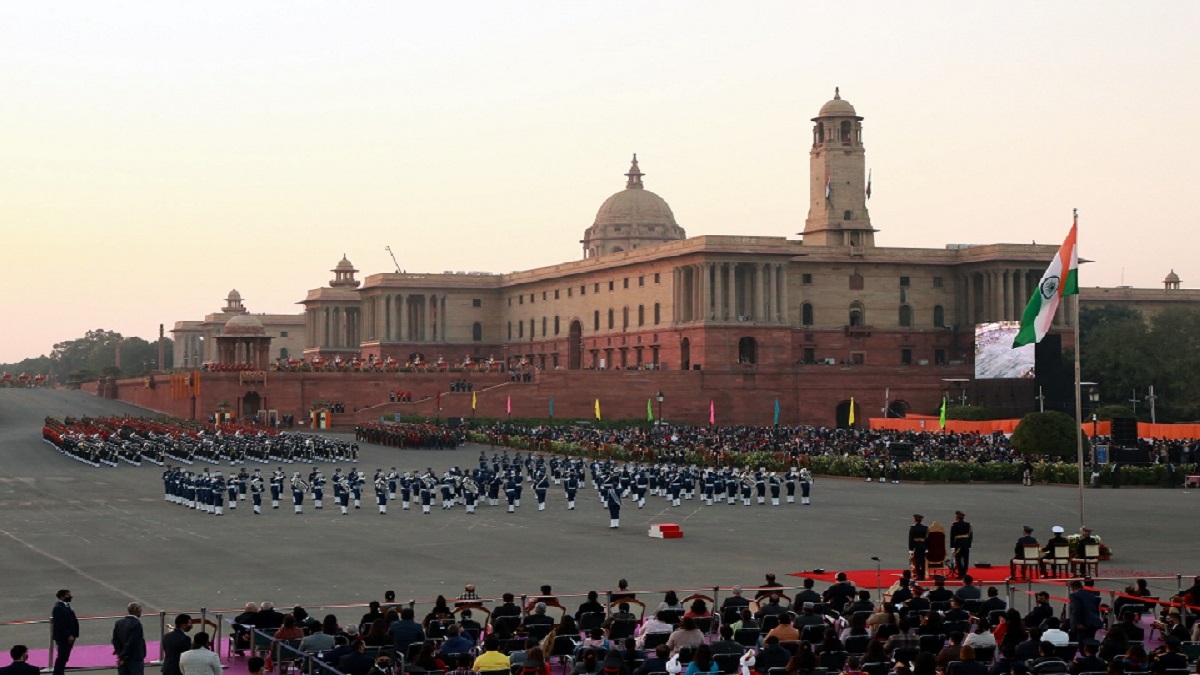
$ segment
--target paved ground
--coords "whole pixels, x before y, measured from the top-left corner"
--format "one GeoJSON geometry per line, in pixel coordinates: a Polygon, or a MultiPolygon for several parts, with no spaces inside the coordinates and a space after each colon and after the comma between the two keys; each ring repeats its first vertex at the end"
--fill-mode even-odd
{"type": "MultiPolygon", "coordinates": [[[[563,592],[613,588],[618,577],[627,577],[635,589],[656,589],[758,583],[766,570],[784,574],[812,568],[871,568],[877,555],[885,568],[906,565],[905,532],[914,511],[948,524],[955,509],[965,510],[977,531],[974,561],[1006,562],[1022,524],[1032,524],[1044,540],[1051,525],[1078,526],[1079,492],[1070,488],[979,485],[866,484],[858,479],[819,479],[812,507],[704,506],[692,501],[673,509],[654,499],[641,511],[626,508],[620,530],[607,530],[607,514],[588,491],[575,512],[567,512],[560,492],[552,491],[549,510],[537,513],[529,497],[514,516],[484,505],[474,517],[457,510],[426,515],[395,509],[383,518],[369,505],[345,518],[330,509],[297,516],[282,508],[255,518],[247,507],[218,519],[163,502],[158,467],[92,468],[66,458],[40,440],[43,417],[138,412],[135,408],[75,392],[0,389],[0,622],[47,616],[56,588],[73,588],[80,615],[119,613],[129,600],[139,600],[150,610],[234,607],[251,600],[311,606],[381,599],[384,588],[396,589],[401,599],[457,594],[465,582],[474,582],[482,595],[529,591],[546,582],[563,592]],[[645,533],[652,522],[680,522],[687,533],[683,540],[651,540],[645,533]]],[[[1088,490],[1086,519],[1118,553],[1108,570],[1192,575],[1198,572],[1179,523],[1193,522],[1200,508],[1200,493],[1183,490],[1088,490]]],[[[471,447],[456,452],[411,451],[365,446],[363,469],[474,466],[480,448],[471,447]]],[[[40,643],[43,631],[0,625],[0,646],[24,639],[40,643]]],[[[101,642],[110,626],[87,628],[101,642]]],[[[1175,582],[1154,583],[1155,587],[1171,591],[1175,582]]]]}

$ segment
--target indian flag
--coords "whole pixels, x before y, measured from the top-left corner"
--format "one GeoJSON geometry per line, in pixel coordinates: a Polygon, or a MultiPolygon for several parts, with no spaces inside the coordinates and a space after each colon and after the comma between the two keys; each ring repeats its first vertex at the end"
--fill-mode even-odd
{"type": "Polygon", "coordinates": [[[1045,272],[1027,305],[1021,318],[1020,329],[1014,340],[1013,348],[1040,342],[1049,330],[1061,300],[1065,295],[1078,295],[1077,215],[1067,237],[1045,272]]]}

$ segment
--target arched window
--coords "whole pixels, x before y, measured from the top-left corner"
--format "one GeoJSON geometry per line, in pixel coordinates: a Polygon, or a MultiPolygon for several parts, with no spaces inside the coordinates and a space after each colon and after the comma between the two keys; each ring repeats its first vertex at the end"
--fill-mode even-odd
{"type": "Polygon", "coordinates": [[[945,327],[944,307],[940,305],[935,305],[933,312],[933,318],[934,326],[940,328],[945,327]]]}
{"type": "Polygon", "coordinates": [[[857,300],[850,305],[849,312],[849,326],[865,326],[865,312],[862,303],[857,300]]]}
{"type": "Polygon", "coordinates": [[[289,358],[289,353],[287,348],[280,348],[279,353],[279,359],[285,359],[289,358]]]}
{"type": "Polygon", "coordinates": [[[615,324],[615,311],[611,307],[608,311],[607,321],[608,327],[610,330],[614,328],[615,324]]]}
{"type": "Polygon", "coordinates": [[[844,144],[848,144],[851,142],[852,126],[850,121],[843,121],[841,124],[841,142],[844,144]]]}
{"type": "Polygon", "coordinates": [[[660,303],[655,303],[653,311],[653,322],[656,326],[660,324],[660,320],[661,308],[660,303]]]}
{"type": "Polygon", "coordinates": [[[474,322],[472,329],[472,340],[478,342],[482,341],[483,328],[481,322],[474,322]]]}
{"type": "Polygon", "coordinates": [[[823,122],[818,122],[816,129],[816,143],[824,143],[825,139],[825,130],[823,122]]]}
{"type": "Polygon", "coordinates": [[[804,303],[801,307],[801,323],[805,326],[810,326],[814,324],[814,309],[812,304],[808,303],[804,303]]]}
{"type": "Polygon", "coordinates": [[[645,322],[645,309],[644,305],[638,305],[638,326],[644,326],[645,322]]]}
{"type": "Polygon", "coordinates": [[[744,337],[739,340],[738,351],[738,362],[741,364],[756,364],[756,356],[757,346],[755,338],[751,337],[744,337]]]}
{"type": "Polygon", "coordinates": [[[908,305],[901,305],[899,309],[899,325],[902,327],[912,327],[912,308],[908,305]]]}

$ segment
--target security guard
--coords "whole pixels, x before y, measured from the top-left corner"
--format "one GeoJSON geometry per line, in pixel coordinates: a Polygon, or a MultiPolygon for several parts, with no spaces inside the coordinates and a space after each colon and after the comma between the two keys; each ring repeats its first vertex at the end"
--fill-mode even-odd
{"type": "Polygon", "coordinates": [[[925,579],[928,527],[922,523],[924,515],[914,514],[914,524],[910,526],[908,537],[908,547],[913,568],[914,580],[920,581],[925,579]]]}
{"type": "Polygon", "coordinates": [[[950,527],[950,544],[953,550],[954,573],[961,579],[967,572],[969,567],[970,550],[973,542],[973,531],[971,526],[965,519],[965,514],[961,511],[955,511],[956,520],[950,527]]]}

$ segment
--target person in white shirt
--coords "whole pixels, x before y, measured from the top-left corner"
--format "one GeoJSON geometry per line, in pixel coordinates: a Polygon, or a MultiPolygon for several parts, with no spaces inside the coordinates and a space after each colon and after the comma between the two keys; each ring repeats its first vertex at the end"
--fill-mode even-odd
{"type": "Polygon", "coordinates": [[[970,646],[974,648],[987,647],[996,647],[997,644],[994,635],[988,626],[981,626],[978,631],[968,634],[963,642],[963,646],[970,646]]]}
{"type": "Polygon", "coordinates": [[[1040,638],[1041,641],[1049,642],[1056,646],[1062,646],[1066,645],[1071,641],[1068,633],[1060,629],[1061,622],[1058,617],[1048,617],[1044,623],[1046,627],[1040,638]]]}
{"type": "Polygon", "coordinates": [[[184,675],[222,675],[222,666],[219,656],[209,649],[210,643],[210,636],[205,632],[201,632],[194,635],[192,649],[180,655],[180,667],[184,675]]]}

